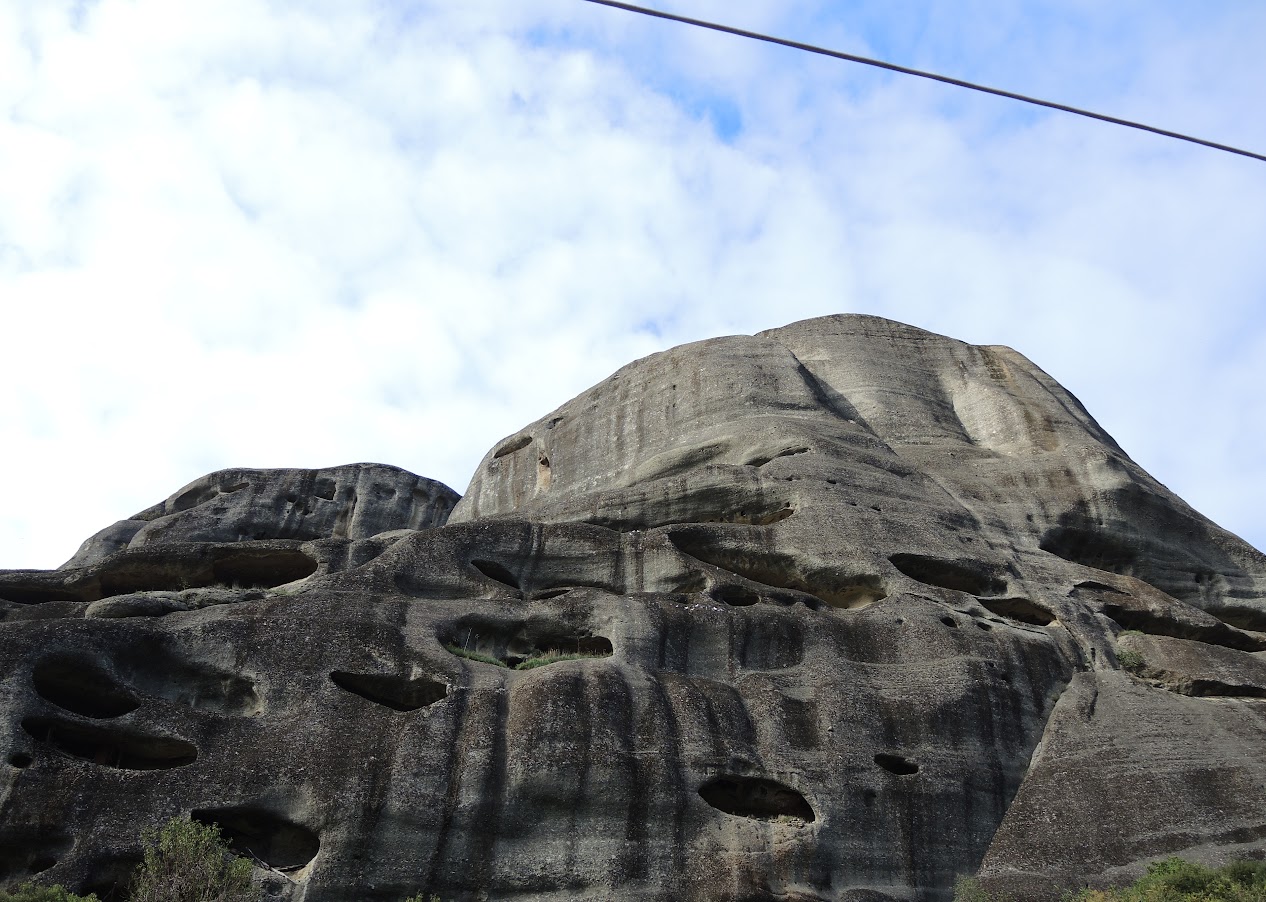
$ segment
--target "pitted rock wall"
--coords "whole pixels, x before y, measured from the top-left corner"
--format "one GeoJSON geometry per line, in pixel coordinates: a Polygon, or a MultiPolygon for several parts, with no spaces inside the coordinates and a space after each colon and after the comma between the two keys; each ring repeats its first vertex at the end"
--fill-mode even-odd
{"type": "Polygon", "coordinates": [[[402,470],[362,465],[323,471],[221,471],[96,537],[62,570],[0,572],[0,882],[36,875],[77,889],[120,890],[139,855],[139,830],[179,815],[220,824],[239,850],[257,859],[256,879],[266,898],[336,902],[435,894],[444,899],[860,902],[949,899],[956,876],[980,871],[986,884],[1032,899],[1057,898],[1066,886],[1128,879],[1154,858],[1177,853],[1212,861],[1266,853],[1261,756],[1266,727],[1266,557],[1190,509],[1132,462],[1071,395],[1014,350],[976,347],[885,320],[844,315],[677,348],[635,363],[490,449],[464,498],[402,470]]]}

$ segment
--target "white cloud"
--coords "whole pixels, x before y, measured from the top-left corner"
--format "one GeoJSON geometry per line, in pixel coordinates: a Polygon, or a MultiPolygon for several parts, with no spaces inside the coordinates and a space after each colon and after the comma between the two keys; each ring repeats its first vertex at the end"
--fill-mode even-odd
{"type": "MultiPolygon", "coordinates": [[[[496,441],[637,356],[680,342],[849,309],[890,316],[972,341],[1011,344],[1067,384],[1137,459],[1215,520],[1264,545],[1262,478],[1265,266],[1257,247],[1266,222],[1266,169],[1260,164],[842,64],[645,19],[580,1],[282,5],[239,0],[209,6],[164,0],[0,6],[0,307],[8,340],[0,366],[0,419],[13,486],[0,528],[0,566],[56,566],[92,531],[158,500],[201,473],[223,466],[313,466],[376,458],[463,487],[480,455],[496,441]],[[707,111],[726,107],[743,128],[719,137],[707,111]]],[[[1264,14],[1248,4],[1190,19],[1182,5],[954,4],[919,4],[761,3],[677,2],[671,9],[858,52],[909,51],[911,65],[953,65],[961,75],[1266,147],[1266,123],[1244,114],[1265,87],[1253,44],[1264,14]]]]}

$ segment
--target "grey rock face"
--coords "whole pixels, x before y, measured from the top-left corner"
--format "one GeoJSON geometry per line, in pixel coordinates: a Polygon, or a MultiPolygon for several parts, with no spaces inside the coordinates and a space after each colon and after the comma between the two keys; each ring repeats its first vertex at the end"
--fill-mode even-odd
{"type": "Polygon", "coordinates": [[[262,863],[256,875],[268,899],[400,900],[419,891],[449,900],[948,900],[956,875],[981,872],[987,884],[1031,898],[1057,898],[1064,885],[1130,878],[1153,858],[1178,853],[1208,860],[1264,851],[1266,557],[1189,508],[1133,463],[1071,395],[1013,350],[977,347],[872,317],[840,316],[678,348],[635,363],[492,448],[442,529],[452,498],[416,476],[337,472],[359,501],[328,509],[313,471],[227,471],[200,480],[145,515],[98,535],[62,570],[0,572],[0,749],[0,881],[40,874],[78,889],[112,887],[139,856],[139,829],[181,814],[216,823],[262,863]],[[391,484],[394,500],[376,501],[365,485],[391,484]]]}
{"type": "Polygon", "coordinates": [[[264,470],[236,468],[214,472],[192,482],[166,500],[91,536],[61,569],[85,568],[120,550],[181,542],[235,542],[270,539],[309,540],[332,537],[359,539],[396,529],[421,529],[443,525],[460,496],[445,485],[392,466],[365,463],[313,470],[297,469],[264,470]]]}

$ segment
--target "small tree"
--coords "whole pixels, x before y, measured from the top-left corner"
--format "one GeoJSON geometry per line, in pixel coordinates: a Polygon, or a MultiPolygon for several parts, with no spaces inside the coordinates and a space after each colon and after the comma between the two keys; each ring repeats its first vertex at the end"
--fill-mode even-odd
{"type": "Polygon", "coordinates": [[[144,859],[134,878],[129,898],[134,902],[249,902],[256,897],[251,888],[252,864],[245,859],[233,856],[220,834],[219,827],[175,817],[158,830],[148,829],[141,835],[145,846],[144,859]]]}

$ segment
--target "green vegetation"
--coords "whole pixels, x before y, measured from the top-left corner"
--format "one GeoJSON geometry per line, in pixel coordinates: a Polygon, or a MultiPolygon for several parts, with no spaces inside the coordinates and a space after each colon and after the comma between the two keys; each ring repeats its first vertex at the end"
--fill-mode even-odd
{"type": "Polygon", "coordinates": [[[1074,902],[1266,902],[1266,863],[1242,861],[1215,870],[1177,858],[1171,858],[1150,866],[1147,874],[1130,887],[1105,890],[1085,890],[1073,897],[1074,902]]]}
{"type": "Polygon", "coordinates": [[[15,890],[7,892],[0,889],[0,902],[100,902],[96,894],[91,894],[85,897],[76,895],[69,892],[57,884],[51,887],[37,886],[29,881],[21,885],[15,890]]]}
{"type": "Polygon", "coordinates": [[[1118,662],[1123,669],[1135,673],[1142,671],[1147,663],[1140,652],[1130,649],[1118,649],[1116,654],[1118,662]]]}
{"type": "MultiPolygon", "coordinates": [[[[1146,875],[1128,887],[1101,890],[1087,889],[1065,896],[1065,902],[1266,902],[1266,862],[1239,861],[1218,869],[1212,869],[1177,858],[1171,858],[1150,866],[1146,875]]],[[[962,877],[956,882],[954,902],[1012,902],[1009,897],[988,893],[975,878],[962,877]]]]}
{"type": "Polygon", "coordinates": [[[259,897],[251,888],[252,863],[232,855],[216,826],[175,818],[158,830],[148,830],[141,836],[145,845],[144,859],[133,880],[129,899],[133,902],[248,902],[259,897]]]}
{"type": "Polygon", "coordinates": [[[562,661],[586,659],[610,656],[606,654],[578,652],[564,652],[560,650],[549,650],[520,662],[514,669],[519,670],[528,670],[538,667],[562,661]]]}
{"type": "MultiPolygon", "coordinates": [[[[463,648],[454,644],[446,644],[445,649],[456,656],[477,662],[486,663],[501,667],[507,667],[506,663],[498,658],[463,648]]],[[[411,902],[411,900],[406,900],[406,902],[411,902]]]]}
{"type": "Polygon", "coordinates": [[[999,897],[985,891],[977,879],[972,877],[961,876],[955,881],[954,902],[1011,902],[1004,897],[999,897]]]}
{"type": "MultiPolygon", "coordinates": [[[[148,829],[141,835],[145,846],[143,862],[137,870],[126,898],[132,902],[258,902],[260,895],[251,885],[252,865],[248,860],[234,856],[223,839],[218,827],[175,817],[157,830],[148,829]]],[[[98,895],[78,896],[58,885],[41,886],[29,881],[11,890],[0,889],[0,902],[100,902],[98,895]]],[[[403,902],[442,902],[439,896],[418,893],[403,902]]]]}

